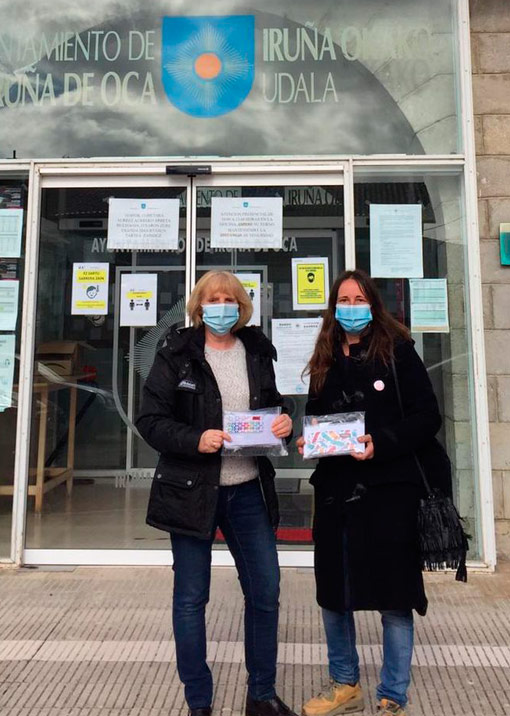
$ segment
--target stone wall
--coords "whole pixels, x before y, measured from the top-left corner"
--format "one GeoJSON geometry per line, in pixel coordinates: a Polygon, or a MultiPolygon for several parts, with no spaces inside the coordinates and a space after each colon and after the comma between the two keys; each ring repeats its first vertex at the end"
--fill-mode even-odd
{"type": "Polygon", "coordinates": [[[470,0],[474,104],[475,120],[483,294],[490,419],[491,445],[498,555],[510,556],[510,267],[501,267],[499,255],[499,223],[510,221],[510,2],[506,0],[470,0]]]}

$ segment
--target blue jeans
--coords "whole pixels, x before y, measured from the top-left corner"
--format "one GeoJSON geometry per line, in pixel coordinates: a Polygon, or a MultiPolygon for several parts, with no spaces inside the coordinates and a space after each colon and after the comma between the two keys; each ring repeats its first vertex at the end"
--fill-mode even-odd
{"type": "MultiPolygon", "coordinates": [[[[279,570],[275,535],[269,521],[258,479],[240,485],[220,487],[215,525],[220,527],[235,562],[245,601],[245,656],[248,675],[248,690],[251,697],[257,700],[271,699],[275,694],[279,592],[279,570]]],[[[211,705],[213,693],[212,675],[206,661],[206,634],[205,609],[209,599],[211,568],[211,550],[215,534],[208,540],[172,533],[171,537],[174,563],[173,622],[178,674],[185,687],[185,698],[190,709],[207,707],[211,705]]]]}
{"type": "MultiPolygon", "coordinates": [[[[414,636],[413,611],[381,611],[383,630],[383,663],[380,675],[380,682],[377,687],[377,699],[389,698],[403,707],[407,704],[407,691],[410,681],[414,636]]],[[[322,608],[323,621],[327,640],[330,676],[335,682],[354,684],[359,681],[359,659],[356,647],[356,634],[353,612],[339,613],[322,608]]]]}

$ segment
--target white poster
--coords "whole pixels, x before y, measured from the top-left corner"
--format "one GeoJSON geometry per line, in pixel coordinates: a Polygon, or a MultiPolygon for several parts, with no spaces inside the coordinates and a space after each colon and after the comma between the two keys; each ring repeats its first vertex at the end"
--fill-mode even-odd
{"type": "Polygon", "coordinates": [[[119,250],[161,251],[178,249],[179,215],[180,204],[179,199],[123,199],[111,198],[109,202],[108,221],[107,248],[119,250]]]}
{"type": "Polygon", "coordinates": [[[5,258],[19,258],[21,255],[21,249],[23,218],[23,209],[0,209],[0,257],[5,258]]]}
{"type": "Polygon", "coordinates": [[[7,334],[5,335],[0,335],[0,412],[12,406],[12,395],[15,358],[15,334],[7,334]]]}
{"type": "Polygon", "coordinates": [[[136,273],[132,274],[124,273],[121,276],[121,293],[120,326],[155,326],[157,322],[157,274],[146,274],[136,273]]]}
{"type": "Polygon", "coordinates": [[[281,197],[254,197],[232,198],[213,197],[211,201],[211,247],[220,248],[282,249],[283,201],[281,197]]]}
{"type": "Polygon", "coordinates": [[[370,273],[373,278],[423,278],[422,214],[422,204],[392,204],[388,205],[378,204],[370,204],[370,258],[371,266],[370,273]]]}
{"type": "Polygon", "coordinates": [[[292,258],[293,311],[303,310],[312,311],[326,309],[329,293],[329,278],[328,257],[320,258],[292,258]]]}
{"type": "Polygon", "coordinates": [[[410,286],[411,332],[440,332],[445,333],[449,332],[447,278],[439,279],[413,279],[409,281],[410,286]]]}
{"type": "Polygon", "coordinates": [[[109,263],[73,263],[72,299],[71,312],[72,315],[107,315],[108,311],[108,299],[109,267],[109,263]]]}
{"type": "Polygon", "coordinates": [[[243,286],[251,300],[253,305],[253,312],[252,317],[248,325],[252,325],[261,326],[261,276],[257,273],[239,273],[234,274],[239,280],[243,286]]]}
{"type": "Polygon", "coordinates": [[[272,341],[278,353],[278,359],[275,364],[275,371],[277,387],[280,393],[288,395],[299,394],[308,394],[309,376],[302,377],[302,373],[308,362],[313,352],[322,321],[320,317],[313,318],[293,319],[272,319],[272,341]]]}
{"type": "Polygon", "coordinates": [[[18,312],[19,280],[0,280],[0,330],[5,331],[15,331],[18,312]]]}

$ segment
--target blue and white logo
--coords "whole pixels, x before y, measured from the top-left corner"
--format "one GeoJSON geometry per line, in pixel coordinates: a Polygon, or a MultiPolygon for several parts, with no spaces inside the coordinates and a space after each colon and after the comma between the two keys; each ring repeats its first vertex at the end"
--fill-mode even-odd
{"type": "Polygon", "coordinates": [[[227,16],[164,17],[162,29],[162,82],[168,98],[179,110],[196,117],[209,118],[226,114],[241,105],[251,90],[254,79],[255,51],[255,19],[253,15],[227,16]]]}

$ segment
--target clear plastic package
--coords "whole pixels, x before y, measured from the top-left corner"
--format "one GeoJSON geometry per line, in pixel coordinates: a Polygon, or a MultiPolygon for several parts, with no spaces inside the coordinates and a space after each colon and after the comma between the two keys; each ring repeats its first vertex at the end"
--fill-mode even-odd
{"type": "Polygon", "coordinates": [[[304,416],[303,421],[303,435],[305,442],[303,450],[303,459],[309,459],[350,454],[352,452],[363,453],[366,445],[358,442],[357,438],[365,434],[365,412],[359,411],[317,416],[304,416]]]}
{"type": "Polygon", "coordinates": [[[281,407],[275,407],[250,411],[224,411],[223,416],[223,430],[231,436],[232,442],[224,441],[221,454],[225,456],[287,456],[288,452],[284,440],[275,437],[271,431],[271,425],[281,412],[281,407]]]}

